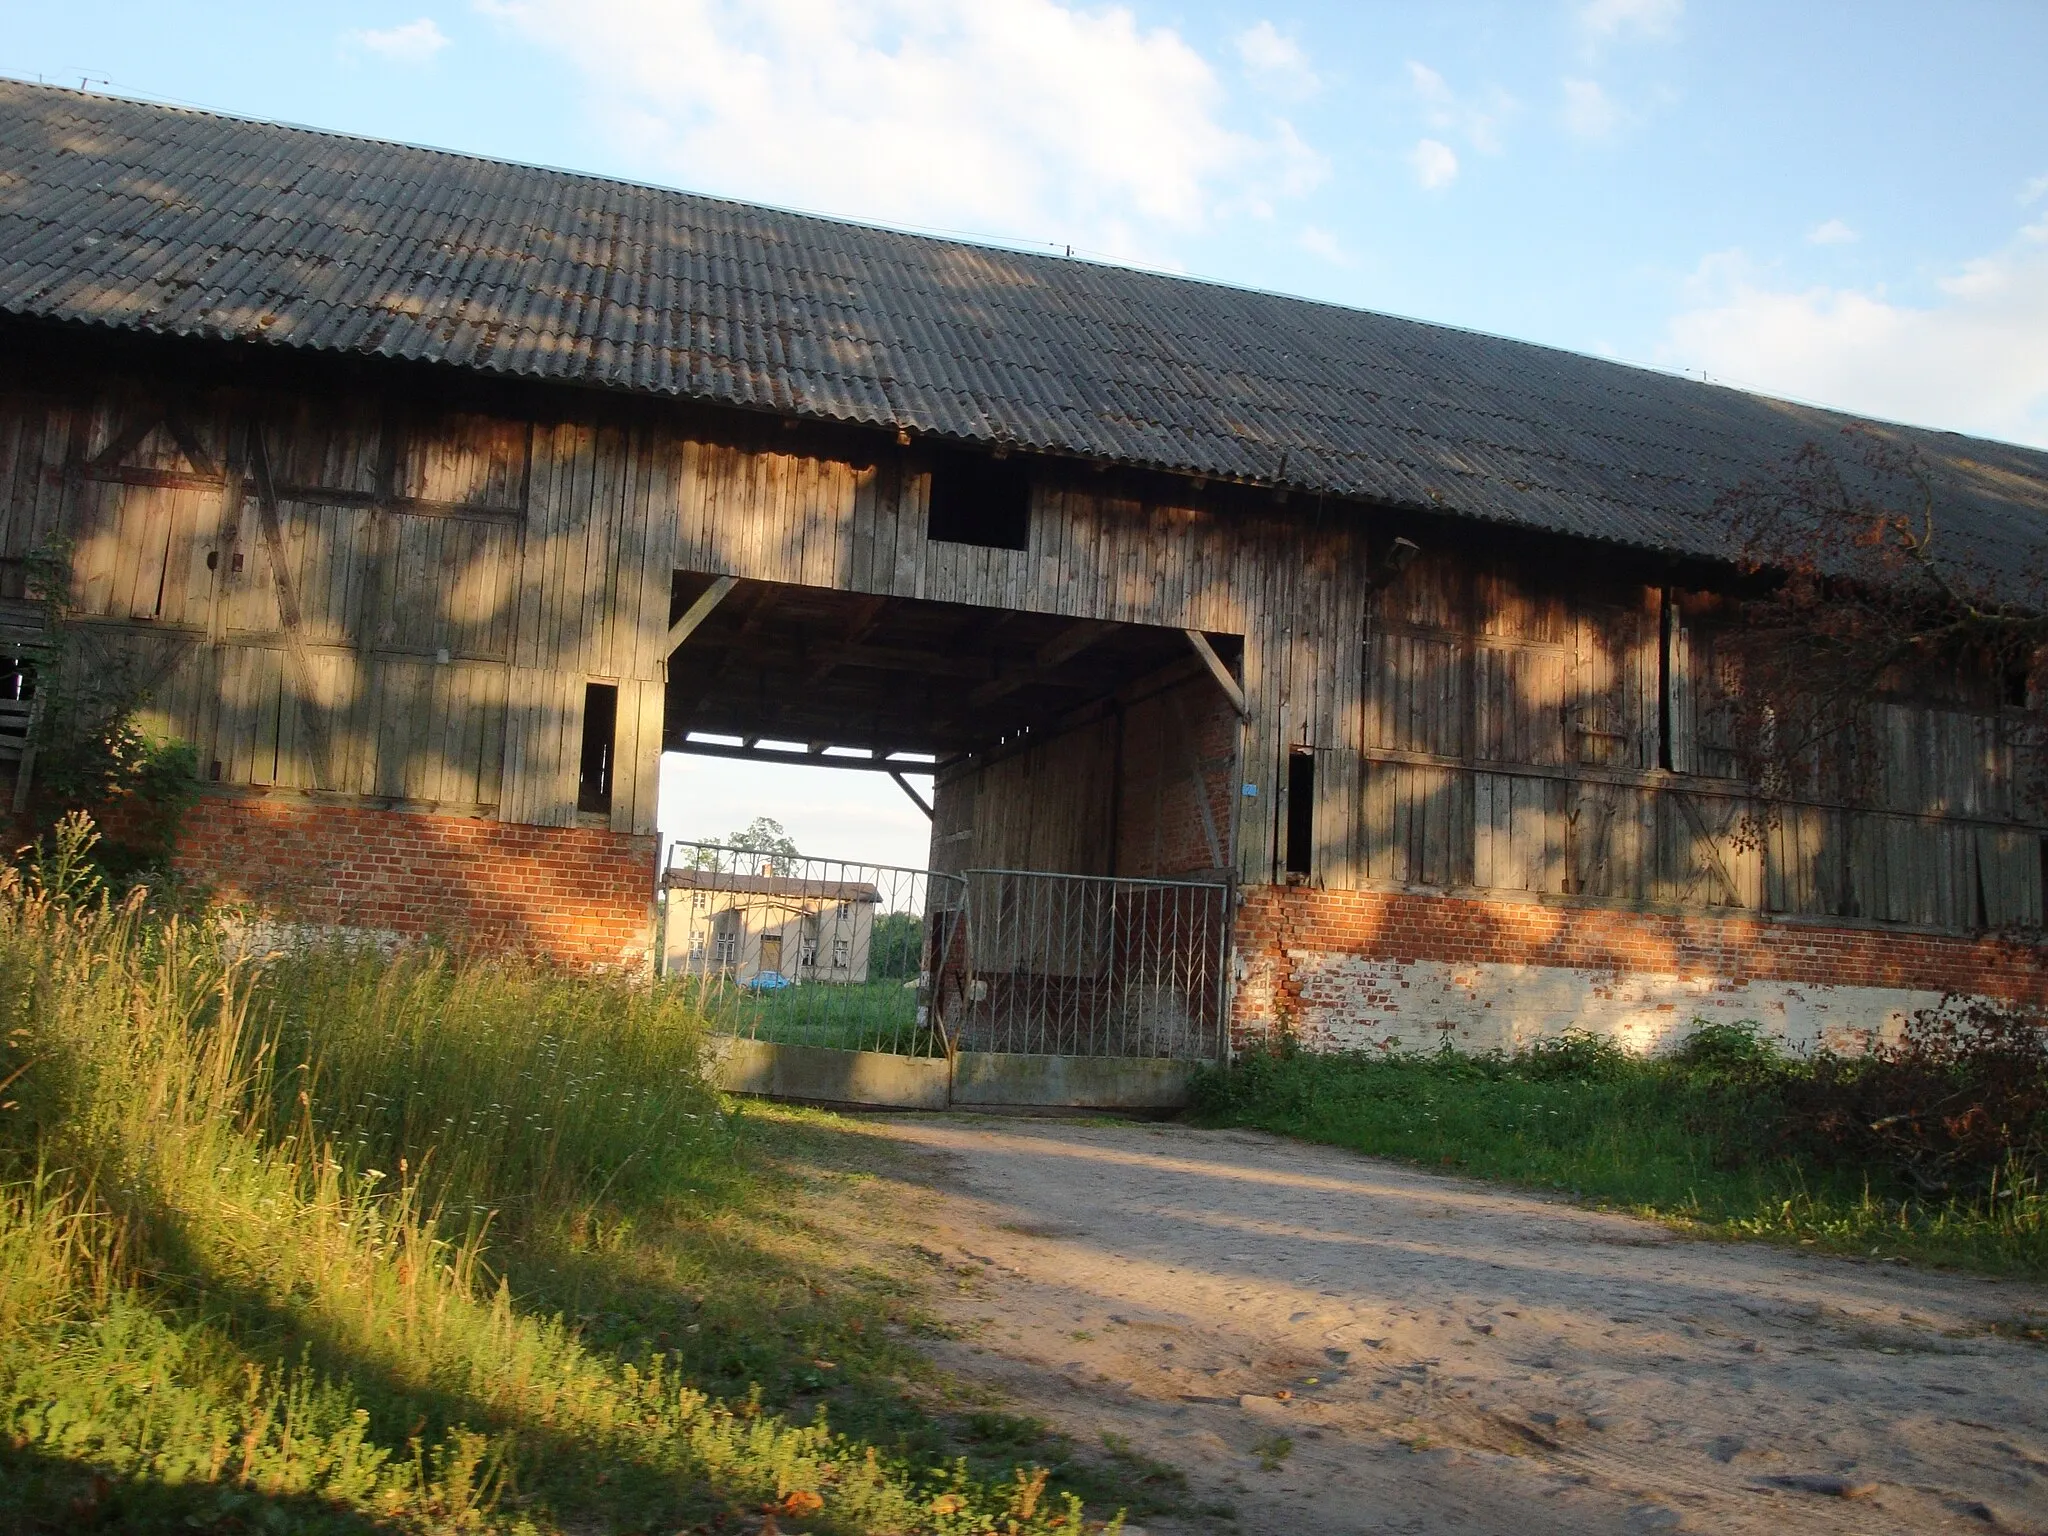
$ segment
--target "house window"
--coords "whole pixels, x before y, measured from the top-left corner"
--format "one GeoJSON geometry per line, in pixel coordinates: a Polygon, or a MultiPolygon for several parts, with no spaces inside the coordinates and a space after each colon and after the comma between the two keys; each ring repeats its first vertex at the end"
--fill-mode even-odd
{"type": "Polygon", "coordinates": [[[930,478],[928,536],[933,540],[1020,551],[1028,547],[1031,480],[1022,461],[965,452],[942,452],[934,460],[930,478]]]}
{"type": "Polygon", "coordinates": [[[609,814],[612,808],[614,755],[618,690],[616,685],[593,683],[586,686],[579,779],[578,811],[592,814],[609,814]]]}
{"type": "Polygon", "coordinates": [[[833,939],[833,967],[838,970],[850,970],[851,960],[851,952],[850,939],[842,937],[833,939]]]}
{"type": "Polygon", "coordinates": [[[737,964],[739,935],[736,930],[729,929],[715,934],[714,945],[715,962],[722,966],[732,966],[737,964]]]}
{"type": "Polygon", "coordinates": [[[807,936],[800,941],[799,964],[803,969],[815,969],[818,945],[816,938],[807,936]]]}

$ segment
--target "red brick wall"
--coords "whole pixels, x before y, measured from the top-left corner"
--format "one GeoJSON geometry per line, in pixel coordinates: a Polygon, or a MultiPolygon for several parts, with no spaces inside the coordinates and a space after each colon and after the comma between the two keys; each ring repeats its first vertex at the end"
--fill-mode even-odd
{"type": "Polygon", "coordinates": [[[449,939],[531,953],[576,967],[643,967],[651,952],[653,895],[658,839],[593,828],[550,828],[252,796],[208,794],[187,813],[173,860],[178,872],[212,887],[224,902],[244,903],[290,921],[449,939]]]}
{"type": "Polygon", "coordinates": [[[1491,965],[1559,968],[1568,971],[1711,978],[1726,988],[1760,981],[1812,987],[1861,987],[1988,996],[2048,1007],[2048,955],[2038,946],[1997,938],[1974,939],[1730,917],[1677,916],[1402,893],[1330,891],[1264,886],[1248,888],[1236,921],[1235,942],[1241,965],[1261,972],[1261,987],[1240,990],[1234,1024],[1241,1038],[1263,1032],[1276,1012],[1313,1013],[1317,998],[1304,998],[1302,976],[1306,956],[1359,956],[1398,965],[1431,962],[1468,969],[1491,965]]]}
{"type": "Polygon", "coordinates": [[[1204,675],[1130,707],[1124,718],[1115,869],[1118,874],[1146,878],[1208,872],[1217,866],[1201,811],[1204,800],[1227,865],[1231,843],[1233,777],[1231,771],[1238,726],[1237,717],[1212,680],[1204,675]]]}

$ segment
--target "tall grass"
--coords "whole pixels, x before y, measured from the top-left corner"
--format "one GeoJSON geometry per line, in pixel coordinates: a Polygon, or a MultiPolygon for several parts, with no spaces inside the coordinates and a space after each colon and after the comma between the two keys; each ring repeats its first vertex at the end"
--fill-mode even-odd
{"type": "Polygon", "coordinates": [[[1289,1049],[1255,1054],[1196,1083],[1196,1116],[1210,1123],[1251,1126],[1433,1167],[1550,1188],[1732,1237],[1760,1237],[1851,1253],[1901,1257],[1995,1273],[2048,1276],[2048,1188],[2021,1168],[1988,1188],[1932,1197],[1901,1180],[1889,1166],[1816,1156],[1788,1128],[1778,1100],[1811,1073],[1811,1064],[1775,1055],[1759,1036],[1709,1025],[1700,1048],[1659,1059],[1634,1058],[1608,1042],[1577,1034],[1510,1056],[1321,1054],[1289,1049]]]}
{"type": "Polygon", "coordinates": [[[586,1251],[592,1226],[619,1229],[677,1199],[729,1204],[745,1183],[745,1144],[699,1072],[700,1022],[678,999],[655,991],[424,951],[389,959],[341,948],[237,959],[220,933],[110,902],[77,873],[90,833],[73,825],[70,847],[29,876],[0,875],[0,1333],[0,1523],[112,1529],[268,1528],[444,1531],[645,1528],[778,1509],[787,1530],[944,1532],[1075,1530],[1080,1510],[1044,1496],[1043,1478],[987,1488],[957,1469],[877,1451],[816,1422],[799,1426],[761,1408],[758,1397],[716,1398],[668,1351],[597,1344],[575,1318],[533,1311],[499,1267],[586,1251]]]}

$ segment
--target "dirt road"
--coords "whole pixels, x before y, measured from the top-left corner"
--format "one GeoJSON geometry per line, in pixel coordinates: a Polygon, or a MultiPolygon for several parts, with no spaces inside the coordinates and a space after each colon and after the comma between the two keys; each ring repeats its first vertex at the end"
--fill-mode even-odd
{"type": "Polygon", "coordinates": [[[947,1369],[1001,1389],[1013,1411],[1038,1415],[1083,1440],[1111,1433],[1190,1476],[1189,1513],[1144,1522],[1151,1532],[1233,1529],[1201,1505],[1233,1505],[1236,1531],[1468,1533],[2048,1531],[2048,1350],[1996,1331],[2048,1322],[2043,1289],[1675,1236],[1653,1224],[1245,1132],[961,1117],[883,1122],[874,1128],[913,1152],[904,1199],[955,1282],[941,1304],[960,1337],[934,1346],[947,1369]]]}

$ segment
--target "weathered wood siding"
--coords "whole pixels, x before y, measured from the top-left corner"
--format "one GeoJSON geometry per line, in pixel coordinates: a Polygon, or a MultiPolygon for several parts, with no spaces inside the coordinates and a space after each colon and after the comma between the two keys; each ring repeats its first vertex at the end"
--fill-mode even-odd
{"type": "MultiPolygon", "coordinates": [[[[1436,550],[1375,597],[1360,523],[1295,502],[1229,510],[1124,499],[1080,469],[1049,476],[1035,490],[1028,547],[1013,551],[929,540],[920,450],[880,449],[863,462],[709,440],[642,408],[524,421],[337,397],[192,399],[145,382],[117,381],[93,398],[0,398],[0,580],[18,585],[22,556],[54,535],[73,541],[73,602],[91,633],[91,665],[128,668],[152,690],[151,727],[194,744],[215,779],[554,826],[574,824],[584,688],[596,681],[620,690],[612,829],[653,832],[671,579],[676,570],[1240,636],[1247,709],[1215,835],[1245,882],[1277,878],[1291,751],[1315,752],[1314,885],[1457,889],[1615,905],[1808,913],[1965,930],[2041,920],[2040,839],[2016,802],[1997,713],[1874,703],[1871,728],[1886,745],[1875,810],[1813,793],[1766,816],[1744,799],[1714,728],[1711,645],[1681,620],[1666,639],[1659,591],[1588,575],[1548,576],[1457,550],[1436,550]]],[[[1090,726],[997,762],[940,798],[939,862],[1087,870],[1106,866],[1118,801],[1104,790],[1120,757],[1107,727],[1090,726]]],[[[1147,715],[1162,744],[1153,801],[1165,806],[1179,722],[1147,715]]]]}
{"type": "Polygon", "coordinates": [[[1874,701],[1863,733],[1877,771],[1853,802],[1820,778],[1774,806],[1748,797],[1717,714],[1713,650],[1678,610],[1667,642],[1659,590],[1617,588],[1594,577],[1527,576],[1474,559],[1426,558],[1374,603],[1367,634],[1361,751],[1366,774],[1358,863],[1365,885],[1489,891],[1678,910],[1734,909],[1862,919],[1968,932],[2041,921],[2041,839],[2014,795],[2011,748],[1996,712],[1874,701]]]}

